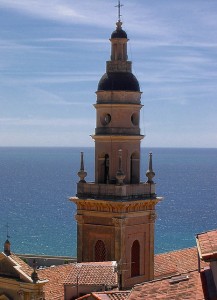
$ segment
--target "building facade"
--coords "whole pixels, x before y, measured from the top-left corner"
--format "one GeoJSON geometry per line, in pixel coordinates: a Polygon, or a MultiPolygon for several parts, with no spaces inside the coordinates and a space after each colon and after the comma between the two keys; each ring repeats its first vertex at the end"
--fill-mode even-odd
{"type": "Polygon", "coordinates": [[[116,25],[116,29],[111,35],[111,59],[106,62],[106,72],[99,81],[97,92],[97,100],[94,106],[96,110],[96,125],[95,134],[91,136],[95,142],[95,182],[85,182],[87,173],[84,168],[83,152],[81,156],[81,166],[78,175],[80,179],[77,185],[77,196],[70,199],[77,205],[77,254],[78,262],[103,261],[117,261],[117,268],[120,288],[128,288],[134,285],[154,278],[154,240],[155,206],[160,200],[155,194],[155,185],[153,181],[154,173],[152,169],[152,153],[149,157],[149,168],[146,174],[147,182],[140,182],[140,143],[144,137],[140,132],[140,111],[142,107],[140,86],[138,81],[132,72],[132,62],[128,60],[127,49],[128,39],[127,34],[122,28],[120,17],[116,25]]]}
{"type": "Polygon", "coordinates": [[[7,239],[4,245],[4,252],[0,252],[0,300],[44,300],[44,286],[49,280],[40,280],[37,273],[35,267],[33,269],[29,266],[21,259],[16,255],[10,251],[10,243],[7,239]]]}

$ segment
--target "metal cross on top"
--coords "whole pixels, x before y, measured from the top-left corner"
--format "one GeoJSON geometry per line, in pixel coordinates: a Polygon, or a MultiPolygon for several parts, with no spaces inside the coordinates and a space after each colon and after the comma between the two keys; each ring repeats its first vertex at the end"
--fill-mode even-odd
{"type": "Polygon", "coordinates": [[[118,1],[118,5],[114,7],[118,7],[118,21],[122,20],[121,19],[121,15],[122,17],[121,12],[121,7],[125,6],[121,4],[120,1],[120,0],[118,1]]]}
{"type": "Polygon", "coordinates": [[[7,239],[9,239],[10,238],[9,233],[9,227],[8,222],[6,226],[7,230],[7,239]]]}

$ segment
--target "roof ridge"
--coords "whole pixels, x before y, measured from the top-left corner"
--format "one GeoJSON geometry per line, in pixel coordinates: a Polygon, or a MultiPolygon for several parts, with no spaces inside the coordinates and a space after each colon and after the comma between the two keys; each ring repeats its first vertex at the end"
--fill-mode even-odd
{"type": "Polygon", "coordinates": [[[196,246],[192,247],[188,247],[179,249],[173,250],[166,252],[158,253],[153,256],[155,256],[164,255],[177,252],[184,251],[197,248],[196,246]]]}

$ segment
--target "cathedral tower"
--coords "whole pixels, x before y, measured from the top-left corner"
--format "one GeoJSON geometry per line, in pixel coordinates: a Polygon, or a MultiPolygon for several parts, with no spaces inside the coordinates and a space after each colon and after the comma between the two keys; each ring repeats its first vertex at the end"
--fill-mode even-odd
{"type": "Polygon", "coordinates": [[[116,29],[112,34],[110,39],[111,45],[111,59],[106,64],[106,72],[99,81],[97,92],[97,100],[94,106],[96,110],[96,125],[95,134],[91,136],[95,142],[95,182],[86,182],[85,178],[87,174],[84,168],[83,152],[81,156],[81,166],[78,175],[80,179],[77,185],[77,196],[70,199],[77,205],[77,256],[78,262],[99,261],[117,261],[121,289],[131,287],[135,284],[154,279],[154,238],[155,206],[160,200],[155,193],[155,185],[153,181],[154,173],[152,169],[152,155],[149,156],[149,168],[146,174],[148,182],[140,182],[140,143],[144,136],[140,134],[140,127],[141,93],[139,84],[136,78],[132,73],[132,63],[128,61],[127,50],[128,37],[122,26],[119,12],[119,19],[116,25],[116,29]]]}

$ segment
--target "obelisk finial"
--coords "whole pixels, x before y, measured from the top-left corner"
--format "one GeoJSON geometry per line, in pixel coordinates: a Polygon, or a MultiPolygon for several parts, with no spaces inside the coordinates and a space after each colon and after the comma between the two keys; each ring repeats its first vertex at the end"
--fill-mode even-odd
{"type": "Polygon", "coordinates": [[[125,183],[123,182],[126,176],[123,171],[122,168],[122,151],[120,148],[118,151],[119,167],[119,168],[116,174],[117,183],[118,185],[122,185],[125,183]]]}
{"type": "Polygon", "coordinates": [[[33,283],[37,283],[37,282],[39,279],[37,272],[37,264],[35,258],[33,261],[33,271],[31,275],[31,280],[32,278],[33,283]]]}
{"type": "Polygon", "coordinates": [[[79,178],[80,176],[80,181],[78,182],[82,182],[84,183],[86,182],[84,178],[87,176],[87,173],[84,169],[84,163],[83,152],[81,152],[81,160],[80,169],[78,173],[79,178]]]}
{"type": "Polygon", "coordinates": [[[154,183],[153,180],[153,179],[155,175],[155,174],[152,167],[152,153],[149,153],[149,168],[146,173],[146,175],[148,178],[147,184],[148,183],[154,183]]]}
{"type": "Polygon", "coordinates": [[[7,238],[4,244],[4,252],[8,257],[11,253],[10,248],[11,245],[9,239],[10,238],[9,233],[9,227],[8,222],[6,226],[7,230],[7,238]]]}

